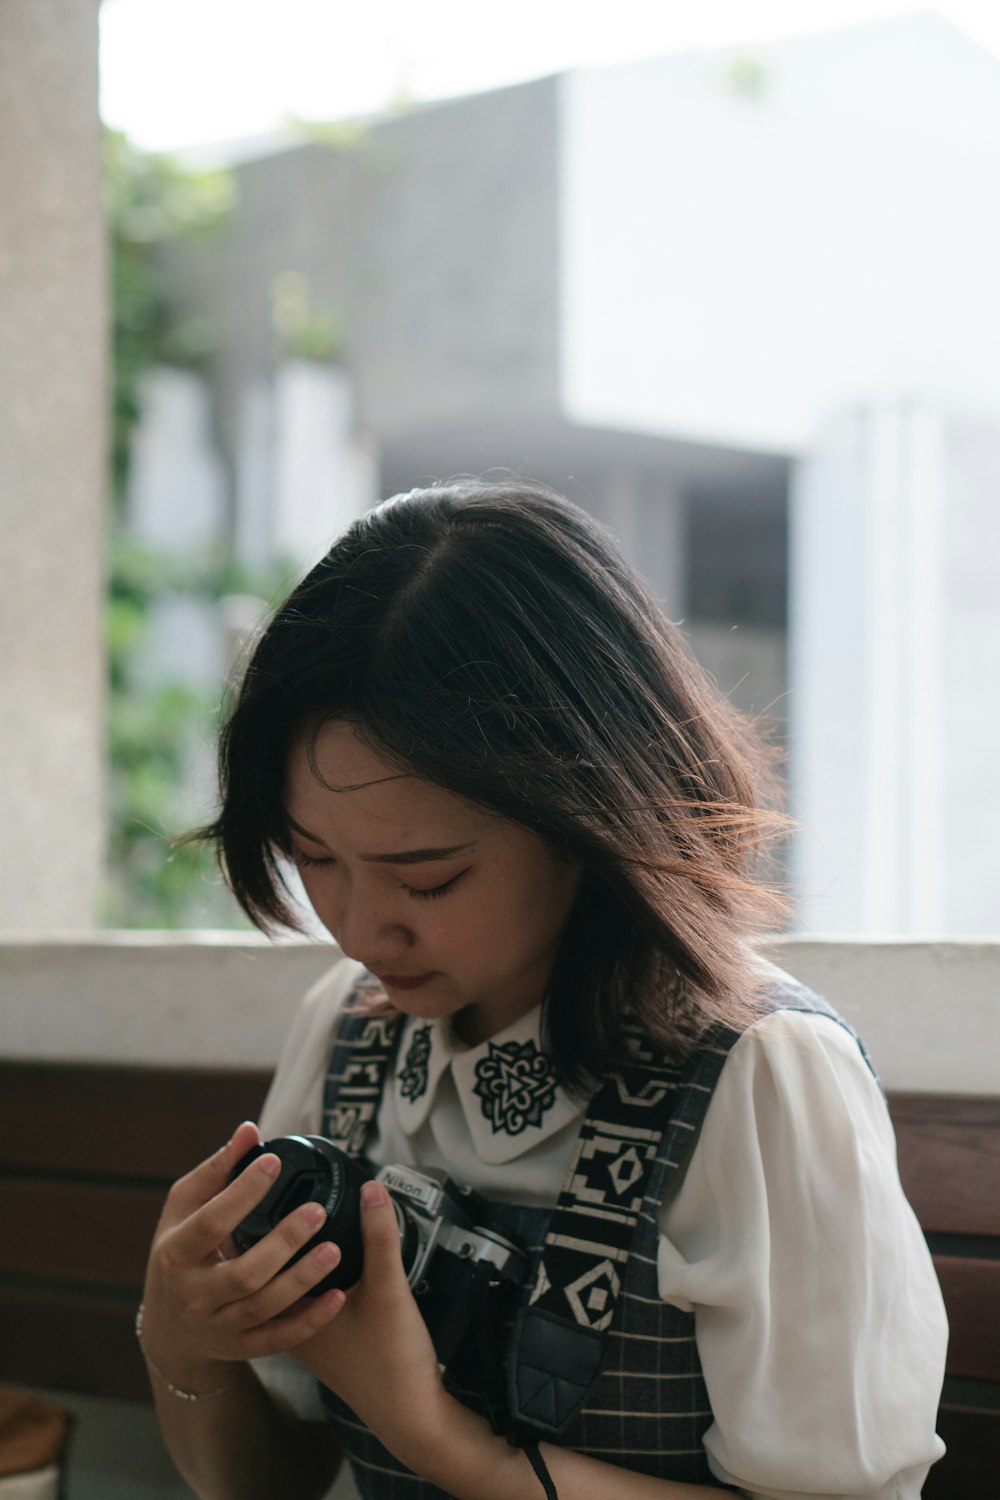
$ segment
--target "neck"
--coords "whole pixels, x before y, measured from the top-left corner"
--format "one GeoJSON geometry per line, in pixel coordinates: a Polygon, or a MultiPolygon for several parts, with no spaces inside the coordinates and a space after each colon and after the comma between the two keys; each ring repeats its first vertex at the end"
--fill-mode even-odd
{"type": "Polygon", "coordinates": [[[451,1016],[451,1026],[453,1034],[458,1040],[470,1047],[478,1046],[512,1025],[533,1009],[538,1001],[532,1000],[519,1006],[512,1006],[499,1014],[493,1008],[471,1005],[451,1016]]]}

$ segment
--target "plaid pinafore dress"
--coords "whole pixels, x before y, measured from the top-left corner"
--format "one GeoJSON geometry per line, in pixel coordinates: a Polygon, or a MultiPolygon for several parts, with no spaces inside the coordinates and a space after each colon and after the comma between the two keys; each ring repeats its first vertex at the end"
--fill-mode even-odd
{"type": "MultiPolygon", "coordinates": [[[[666,1480],[719,1486],[708,1466],[702,1439],[713,1419],[696,1343],[694,1316],[663,1302],[657,1291],[658,1210],[678,1169],[685,1165],[727,1056],[741,1033],[722,1026],[713,1029],[692,1057],[678,1067],[637,1032],[631,1037],[632,1065],[608,1075],[589,1104],[557,1206],[553,1209],[491,1203],[485,1226],[520,1243],[529,1253],[531,1269],[522,1292],[523,1309],[512,1339],[505,1328],[499,1347],[507,1347],[508,1382],[517,1381],[523,1410],[539,1420],[530,1437],[546,1438],[545,1424],[560,1403],[552,1395],[558,1386],[575,1413],[559,1435],[548,1440],[617,1466],[666,1480]],[[579,1337],[581,1375],[577,1392],[537,1371],[549,1324],[579,1337]]],[[[377,983],[364,977],[343,1008],[333,1043],[324,1095],[323,1133],[354,1157],[361,1157],[393,1060],[403,1018],[372,1012],[377,983]]],[[[447,1500],[443,1491],[401,1466],[340,1399],[321,1387],[323,1402],[365,1500],[447,1500]]],[[[854,1032],[820,996],[784,974],[762,996],[763,1009],[812,1012],[835,1019],[862,1045],[854,1032]]],[[[457,1399],[484,1413],[480,1373],[474,1362],[449,1371],[445,1382],[457,1399]]]]}

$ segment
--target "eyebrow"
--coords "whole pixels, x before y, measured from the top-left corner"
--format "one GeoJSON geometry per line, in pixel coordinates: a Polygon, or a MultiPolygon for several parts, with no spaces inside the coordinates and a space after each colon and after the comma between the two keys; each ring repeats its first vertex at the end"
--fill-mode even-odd
{"type": "Polygon", "coordinates": [[[460,845],[438,848],[425,848],[378,855],[360,855],[364,861],[386,864],[415,864],[443,860],[472,849],[472,842],[460,845]]]}
{"type": "MultiPolygon", "coordinates": [[[[472,849],[474,845],[474,840],[459,845],[440,847],[427,847],[382,854],[363,854],[359,857],[367,863],[410,865],[444,860],[472,849]]],[[[322,840],[291,820],[287,822],[291,830],[314,843],[323,844],[322,840]]]]}

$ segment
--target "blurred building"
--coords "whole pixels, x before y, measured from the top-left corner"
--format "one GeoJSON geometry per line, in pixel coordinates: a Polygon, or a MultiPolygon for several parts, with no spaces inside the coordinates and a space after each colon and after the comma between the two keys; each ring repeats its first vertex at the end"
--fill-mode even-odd
{"type": "MultiPolygon", "coordinates": [[[[977,933],[997,928],[993,848],[1000,842],[1000,816],[981,796],[997,754],[999,715],[989,691],[1000,649],[998,476],[1000,453],[1000,62],[935,15],[921,14],[736,53],[707,52],[565,75],[416,109],[237,163],[239,210],[222,240],[174,246],[163,267],[175,306],[213,328],[207,384],[159,390],[160,413],[142,439],[184,463],[161,412],[187,409],[190,429],[222,459],[213,505],[198,506],[250,562],[316,555],[345,521],[383,494],[458,473],[513,472],[550,482],[609,523],[733,701],[766,715],[790,752],[791,809],[806,827],[792,854],[800,926],[820,931],[977,933]]],[[[139,530],[155,536],[164,515],[138,470],[134,498],[139,530]]]]}

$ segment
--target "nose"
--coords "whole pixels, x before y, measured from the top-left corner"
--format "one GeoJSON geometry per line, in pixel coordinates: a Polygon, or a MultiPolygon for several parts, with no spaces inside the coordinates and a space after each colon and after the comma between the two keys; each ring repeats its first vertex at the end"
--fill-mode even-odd
{"type": "Polygon", "coordinates": [[[363,963],[366,968],[386,971],[393,960],[403,957],[413,945],[414,939],[411,930],[400,918],[392,903],[358,892],[337,903],[338,910],[318,913],[346,955],[363,963]]]}

